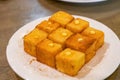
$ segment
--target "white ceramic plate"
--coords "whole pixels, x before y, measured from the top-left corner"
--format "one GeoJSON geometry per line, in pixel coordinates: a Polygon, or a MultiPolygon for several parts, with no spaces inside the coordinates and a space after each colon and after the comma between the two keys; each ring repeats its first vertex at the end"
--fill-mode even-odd
{"type": "Polygon", "coordinates": [[[66,2],[79,3],[91,3],[98,2],[107,1],[105,0],[59,0],[62,1],[66,2]]]}
{"type": "Polygon", "coordinates": [[[35,28],[35,26],[43,20],[48,19],[48,17],[38,19],[29,23],[22,27],[17,31],[14,34],[9,41],[6,52],[7,54],[7,59],[11,67],[18,75],[27,80],[41,80],[39,79],[46,80],[102,80],[106,78],[114,72],[117,68],[120,62],[120,51],[119,46],[120,48],[120,42],[118,38],[113,31],[108,28],[108,27],[101,23],[92,19],[80,16],[75,16],[86,20],[90,22],[90,26],[91,26],[97,29],[104,31],[105,35],[105,43],[102,48],[100,48],[97,52],[95,57],[80,70],[77,76],[73,77],[66,75],[54,69],[39,62],[37,62],[35,58],[31,56],[24,52],[23,47],[23,36],[28,33],[35,28]]]}

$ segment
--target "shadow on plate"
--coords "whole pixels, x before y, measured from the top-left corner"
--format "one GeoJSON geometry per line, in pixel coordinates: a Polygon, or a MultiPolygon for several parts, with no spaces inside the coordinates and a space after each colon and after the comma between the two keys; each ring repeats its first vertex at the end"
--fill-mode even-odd
{"type": "Polygon", "coordinates": [[[108,48],[109,50],[109,44],[105,42],[103,46],[97,51],[95,56],[91,59],[92,60],[87,63],[87,65],[86,63],[82,69],[81,69],[76,77],[79,78],[85,77],[94,67],[100,63],[106,54],[105,54],[107,50],[108,48]]]}

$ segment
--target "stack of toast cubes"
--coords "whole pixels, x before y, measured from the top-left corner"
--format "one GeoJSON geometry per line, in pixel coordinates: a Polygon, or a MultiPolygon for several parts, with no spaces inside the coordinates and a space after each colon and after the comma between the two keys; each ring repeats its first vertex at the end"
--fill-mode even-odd
{"type": "Polygon", "coordinates": [[[37,25],[31,32],[27,34],[23,37],[24,43],[24,48],[25,52],[26,52],[32,56],[36,57],[37,61],[38,61],[51,67],[56,69],[61,72],[62,72],[71,76],[73,76],[77,75],[77,74],[81,68],[95,56],[96,52],[104,43],[104,33],[101,31],[94,28],[89,25],[89,22],[80,18],[76,18],[68,13],[63,11],[59,11],[50,16],[48,20],[44,20],[37,25]]]}

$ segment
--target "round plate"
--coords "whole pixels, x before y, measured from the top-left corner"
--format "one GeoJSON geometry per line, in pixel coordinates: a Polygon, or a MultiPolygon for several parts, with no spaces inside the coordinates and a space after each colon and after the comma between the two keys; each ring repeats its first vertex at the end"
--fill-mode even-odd
{"type": "Polygon", "coordinates": [[[66,2],[79,3],[91,3],[98,2],[107,1],[105,0],[59,0],[62,1],[66,2]]]}
{"type": "Polygon", "coordinates": [[[88,63],[79,71],[78,75],[77,75],[73,77],[60,72],[55,69],[52,68],[48,66],[37,61],[36,60],[35,58],[29,55],[25,52],[24,53],[23,40],[23,36],[28,33],[35,28],[36,25],[42,21],[46,19],[46,20],[50,17],[41,18],[31,22],[22,27],[17,31],[15,32],[9,41],[6,52],[7,54],[7,59],[11,67],[18,75],[27,80],[41,80],[39,79],[46,80],[102,80],[106,78],[114,72],[117,68],[120,62],[120,51],[119,46],[120,48],[120,42],[118,38],[113,31],[108,28],[108,27],[101,23],[92,19],[80,16],[75,16],[73,17],[81,18],[90,22],[90,26],[103,31],[105,35],[105,42],[103,46],[96,52],[96,54],[92,60],[88,63]]]}

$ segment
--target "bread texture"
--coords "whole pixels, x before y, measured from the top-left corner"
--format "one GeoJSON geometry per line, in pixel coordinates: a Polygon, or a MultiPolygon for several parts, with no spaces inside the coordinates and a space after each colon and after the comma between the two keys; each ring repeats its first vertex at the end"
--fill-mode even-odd
{"type": "Polygon", "coordinates": [[[71,48],[67,48],[64,50],[56,56],[56,66],[57,70],[58,70],[69,75],[74,76],[75,76],[85,63],[85,54],[81,52],[75,50],[69,49],[71,48]]]}
{"type": "Polygon", "coordinates": [[[62,52],[62,46],[59,44],[55,43],[52,41],[48,39],[46,39],[44,40],[38,44],[37,45],[37,54],[36,52],[37,57],[36,55],[38,61],[39,61],[52,67],[55,68],[55,57],[61,50],[62,52]]]}
{"type": "Polygon", "coordinates": [[[64,25],[66,25],[74,19],[74,17],[68,13],[67,13],[63,11],[59,11],[57,12],[52,15],[51,16],[49,19],[50,20],[56,22],[60,24],[64,27],[66,26],[64,25]]]}
{"type": "Polygon", "coordinates": [[[86,28],[81,34],[89,37],[91,37],[95,39],[96,39],[96,45],[95,43],[96,52],[104,43],[104,32],[100,30],[90,27],[86,28]]]}
{"type": "Polygon", "coordinates": [[[57,29],[55,30],[57,31],[53,31],[48,37],[50,39],[54,41],[55,42],[62,44],[64,44],[67,38],[69,38],[73,33],[70,31],[64,28],[59,28],[57,29]]]}
{"type": "Polygon", "coordinates": [[[78,18],[75,19],[71,22],[67,24],[66,28],[70,30],[75,33],[80,33],[81,32],[88,27],[89,27],[89,22],[85,20],[78,18]]]}
{"type": "Polygon", "coordinates": [[[104,42],[104,32],[100,30],[90,27],[90,23],[88,21],[81,18],[77,18],[66,12],[62,11],[58,11],[52,15],[47,19],[42,21],[38,24],[36,24],[34,29],[23,37],[24,51],[32,56],[34,56],[38,62],[42,63],[51,67],[59,71],[69,75],[72,76],[74,76],[78,74],[78,73],[84,65],[90,61],[97,53],[96,52],[99,48],[103,46],[104,42]]]}
{"type": "Polygon", "coordinates": [[[48,34],[45,32],[36,28],[35,29],[31,31],[31,32],[24,36],[23,41],[24,39],[23,43],[24,41],[24,50],[29,54],[35,57],[36,57],[36,46],[38,43],[46,38],[48,34]]]}
{"type": "Polygon", "coordinates": [[[43,21],[36,26],[36,28],[37,28],[44,31],[48,33],[50,33],[58,28],[60,25],[59,23],[54,22],[47,20],[45,20],[43,21]]]}
{"type": "Polygon", "coordinates": [[[66,45],[66,47],[80,51],[85,53],[86,57],[86,62],[88,62],[95,54],[95,39],[90,37],[84,36],[80,34],[76,33],[78,34],[75,34],[68,38],[65,43],[66,45]]]}

